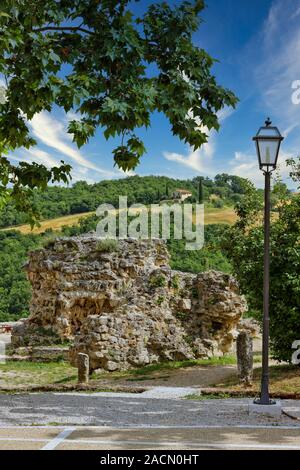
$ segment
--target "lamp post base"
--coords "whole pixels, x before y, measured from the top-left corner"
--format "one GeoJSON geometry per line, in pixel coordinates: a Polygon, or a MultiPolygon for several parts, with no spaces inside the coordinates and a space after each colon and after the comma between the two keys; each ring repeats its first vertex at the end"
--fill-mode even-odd
{"type": "Polygon", "coordinates": [[[270,399],[269,400],[266,404],[261,398],[258,398],[254,400],[253,403],[257,405],[267,405],[265,406],[272,405],[276,405],[276,400],[270,399]]]}
{"type": "Polygon", "coordinates": [[[269,404],[262,404],[258,398],[257,400],[253,401],[249,401],[248,406],[248,412],[250,416],[257,415],[263,415],[275,418],[280,418],[282,412],[281,401],[279,400],[276,401],[271,399],[269,404]]]}

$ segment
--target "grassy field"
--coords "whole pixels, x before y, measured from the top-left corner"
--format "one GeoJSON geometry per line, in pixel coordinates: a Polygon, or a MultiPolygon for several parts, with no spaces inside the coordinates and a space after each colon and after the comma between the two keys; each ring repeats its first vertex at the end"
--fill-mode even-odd
{"type": "Polygon", "coordinates": [[[237,219],[236,213],[232,207],[226,207],[221,209],[209,208],[205,208],[204,218],[205,222],[206,225],[211,224],[233,224],[237,219]]]}
{"type": "MultiPolygon", "coordinates": [[[[70,226],[78,223],[79,219],[86,216],[94,214],[94,212],[84,212],[86,213],[74,214],[70,215],[46,220],[40,222],[40,227],[35,227],[32,231],[29,224],[25,224],[17,226],[10,227],[0,230],[8,230],[12,229],[20,231],[23,234],[34,233],[39,234],[50,228],[55,231],[60,229],[64,226],[70,226]]],[[[208,208],[205,209],[205,224],[233,224],[237,218],[233,208],[227,207],[222,209],[208,208]]]]}
{"type": "Polygon", "coordinates": [[[95,212],[83,212],[85,213],[75,214],[69,215],[52,219],[45,220],[40,222],[40,227],[35,227],[32,231],[29,224],[25,224],[16,226],[9,227],[1,230],[8,230],[12,229],[20,231],[23,234],[33,233],[37,234],[41,233],[50,228],[54,230],[54,231],[59,230],[65,225],[68,226],[72,225],[77,224],[80,218],[93,214],[95,212]]]}

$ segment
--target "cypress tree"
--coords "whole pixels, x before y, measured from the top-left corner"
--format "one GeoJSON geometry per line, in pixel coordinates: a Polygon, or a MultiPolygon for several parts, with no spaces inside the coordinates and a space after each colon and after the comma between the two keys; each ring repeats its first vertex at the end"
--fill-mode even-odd
{"type": "Polygon", "coordinates": [[[203,204],[204,200],[203,187],[203,178],[201,177],[199,178],[198,187],[198,202],[199,204],[203,204]]]}

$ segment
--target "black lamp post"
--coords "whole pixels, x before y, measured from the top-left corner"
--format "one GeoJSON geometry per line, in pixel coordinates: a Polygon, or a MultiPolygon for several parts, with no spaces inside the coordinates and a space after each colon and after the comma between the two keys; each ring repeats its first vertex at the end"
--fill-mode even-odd
{"type": "Polygon", "coordinates": [[[259,167],[263,172],[265,176],[264,209],[264,265],[263,288],[263,328],[262,351],[262,368],[261,391],[260,398],[254,402],[263,405],[268,405],[276,403],[270,399],[269,394],[269,274],[270,256],[269,252],[270,236],[270,182],[271,174],[276,168],[280,145],[283,139],[277,127],[271,126],[271,122],[269,118],[265,122],[265,126],[261,127],[253,139],[255,141],[259,164],[259,167]]]}

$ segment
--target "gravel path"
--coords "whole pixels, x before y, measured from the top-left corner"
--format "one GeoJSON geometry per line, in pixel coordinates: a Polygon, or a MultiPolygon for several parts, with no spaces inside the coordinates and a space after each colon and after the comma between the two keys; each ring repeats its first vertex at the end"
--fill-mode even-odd
{"type": "MultiPolygon", "coordinates": [[[[300,421],[295,421],[283,415],[280,420],[276,419],[248,416],[248,399],[197,400],[175,399],[144,398],[137,394],[133,394],[129,397],[115,396],[102,396],[66,394],[40,393],[34,394],[0,395],[0,425],[41,425],[59,423],[66,425],[72,424],[76,425],[121,426],[177,426],[181,427],[188,426],[196,427],[200,425],[234,426],[241,425],[261,425],[274,426],[283,425],[300,427],[300,421]]],[[[300,416],[300,401],[282,400],[282,406],[287,410],[292,410],[293,414],[300,416]]]]}

